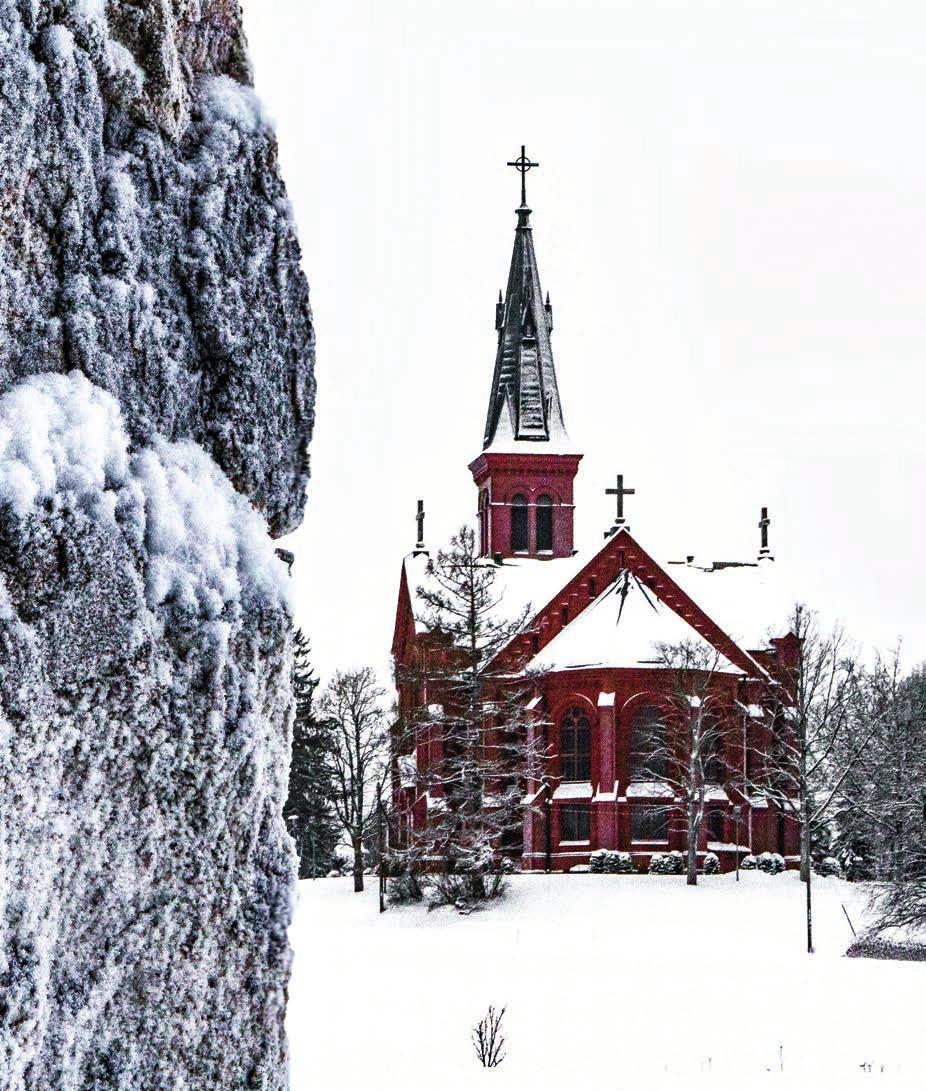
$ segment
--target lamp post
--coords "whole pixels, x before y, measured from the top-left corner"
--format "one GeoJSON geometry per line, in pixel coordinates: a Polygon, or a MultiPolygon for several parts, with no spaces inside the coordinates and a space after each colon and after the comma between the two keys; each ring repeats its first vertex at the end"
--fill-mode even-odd
{"type": "Polygon", "coordinates": [[[735,821],[735,862],[736,882],[739,882],[740,877],[739,858],[740,836],[740,823],[742,812],[742,805],[736,804],[733,808],[733,814],[735,821]]]}

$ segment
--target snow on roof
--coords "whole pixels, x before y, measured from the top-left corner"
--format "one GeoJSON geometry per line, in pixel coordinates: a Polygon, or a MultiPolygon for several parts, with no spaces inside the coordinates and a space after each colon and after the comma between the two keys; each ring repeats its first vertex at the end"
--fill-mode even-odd
{"type": "Polygon", "coordinates": [[[591,783],[583,782],[568,782],[559,784],[553,795],[553,800],[578,800],[591,799],[593,792],[591,783]]]}
{"type": "Polygon", "coordinates": [[[746,650],[766,648],[770,636],[783,636],[787,633],[789,616],[794,606],[796,592],[786,570],[779,561],[764,560],[755,564],[714,562],[707,564],[669,562],[664,568],[667,573],[704,611],[724,632],[746,650]]]}
{"type": "MultiPolygon", "coordinates": [[[[660,664],[657,647],[661,643],[673,645],[689,642],[706,648],[710,647],[696,630],[651,592],[645,591],[635,579],[626,580],[627,595],[617,594],[623,580],[606,588],[586,610],[568,624],[528,665],[528,669],[541,671],[575,669],[583,667],[634,667],[660,664]]],[[[727,673],[743,674],[740,669],[721,656],[715,669],[727,673]]]]}
{"type": "Polygon", "coordinates": [[[663,782],[656,781],[640,782],[633,782],[627,787],[626,798],[670,798],[674,795],[671,786],[663,782]]]}
{"type": "MultiPolygon", "coordinates": [[[[499,566],[487,558],[484,563],[493,569],[495,594],[500,598],[500,610],[509,618],[516,618],[529,606],[531,617],[546,606],[584,566],[589,558],[575,555],[566,558],[544,559],[529,558],[507,559],[499,566]]],[[[418,594],[418,588],[427,583],[428,556],[423,553],[405,558],[406,575],[418,634],[428,629],[424,622],[425,608],[418,594]]]]}
{"type": "Polygon", "coordinates": [[[747,717],[753,719],[761,720],[765,718],[766,711],[762,706],[751,703],[749,704],[740,706],[745,712],[747,717]]]}
{"type": "Polygon", "coordinates": [[[711,787],[706,790],[705,795],[705,800],[711,802],[729,802],[729,797],[726,792],[722,787],[711,787]]]}

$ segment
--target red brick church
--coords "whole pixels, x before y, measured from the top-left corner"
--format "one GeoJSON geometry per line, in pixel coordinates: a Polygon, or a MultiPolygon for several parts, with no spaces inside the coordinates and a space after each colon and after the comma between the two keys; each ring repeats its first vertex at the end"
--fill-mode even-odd
{"type": "MultiPolygon", "coordinates": [[[[530,603],[528,620],[506,651],[531,681],[526,700],[549,753],[546,774],[524,785],[523,835],[515,850],[524,869],[564,870],[587,863],[593,850],[624,850],[643,868],[655,852],[686,848],[687,837],[663,758],[647,753],[672,700],[677,675],[653,651],[658,645],[698,645],[713,656],[709,692],[729,727],[707,768],[706,809],[697,851],[717,854],[722,870],[731,870],[737,857],[769,851],[793,858],[798,851],[798,828],[767,795],[755,791],[754,755],[768,753],[787,713],[782,684],[796,660],[795,637],[769,628],[784,623],[788,602],[776,594],[775,562],[768,545],[768,518],[763,508],[755,556],[744,560],[702,562],[687,554],[661,563],[631,534],[623,506],[632,492],[619,476],[613,490],[618,514],[600,549],[582,550],[575,546],[573,484],[583,456],[566,433],[551,344],[552,308],[541,287],[523,180],[530,163],[521,149],[522,195],[506,292],[496,305],[497,350],[481,452],[469,466],[476,488],[480,550],[504,591],[503,602],[515,618],[530,603]]],[[[433,643],[416,596],[429,564],[419,523],[419,546],[403,563],[392,650],[397,670],[399,712],[421,696],[401,681],[404,666],[428,656],[433,643]]],[[[438,804],[403,777],[398,762],[392,787],[403,838],[426,825],[430,808],[438,804]]],[[[420,773],[441,743],[428,733],[407,757],[420,773]]]]}

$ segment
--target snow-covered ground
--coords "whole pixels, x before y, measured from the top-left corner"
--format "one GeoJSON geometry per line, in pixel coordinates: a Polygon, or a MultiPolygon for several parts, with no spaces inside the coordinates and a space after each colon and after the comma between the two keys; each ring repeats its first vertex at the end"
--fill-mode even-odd
{"type": "Polygon", "coordinates": [[[350,878],[302,881],[292,936],[295,953],[288,1019],[293,1091],[386,1091],[393,1088],[595,1089],[782,1088],[809,1090],[851,1087],[926,1088],[926,1042],[923,1001],[926,965],[841,958],[852,937],[840,905],[844,903],[857,928],[864,916],[865,889],[834,879],[815,880],[816,955],[804,953],[803,888],[794,872],[775,877],[747,872],[737,886],[732,875],[704,878],[694,890],[677,877],[523,875],[514,877],[504,902],[464,918],[450,910],[392,909],[378,916],[374,878],[365,894],[353,895],[350,878]],[[476,1063],[468,1032],[490,1004],[506,1005],[507,1058],[497,1070],[484,1070],[476,1063]]]}

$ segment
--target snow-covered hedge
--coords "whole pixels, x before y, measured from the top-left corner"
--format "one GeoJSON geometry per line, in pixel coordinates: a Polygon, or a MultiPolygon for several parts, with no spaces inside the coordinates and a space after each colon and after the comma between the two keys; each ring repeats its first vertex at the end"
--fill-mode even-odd
{"type": "Polygon", "coordinates": [[[740,870],[750,871],[753,870],[757,870],[758,866],[758,861],[755,855],[750,854],[745,856],[740,863],[740,870]]]}
{"type": "Polygon", "coordinates": [[[674,850],[667,853],[654,853],[651,859],[648,870],[650,874],[665,875],[674,875],[685,874],[685,857],[680,851],[674,850]]]}
{"type": "Polygon", "coordinates": [[[709,852],[704,856],[703,867],[703,873],[707,875],[717,874],[720,870],[720,862],[718,857],[714,852],[709,852]]]}
{"type": "Polygon", "coordinates": [[[594,873],[625,874],[633,874],[637,872],[630,853],[604,849],[600,849],[590,854],[589,870],[594,873]]]}
{"type": "Polygon", "coordinates": [[[827,856],[816,866],[815,871],[820,875],[826,877],[833,876],[843,878],[843,868],[839,861],[833,856],[827,856]]]}
{"type": "Polygon", "coordinates": [[[866,957],[867,958],[910,961],[926,961],[926,944],[917,943],[909,941],[894,941],[875,936],[862,936],[846,950],[846,956],[852,958],[866,957]]]}
{"type": "Polygon", "coordinates": [[[778,853],[764,852],[757,859],[757,865],[758,869],[768,874],[775,875],[785,871],[785,862],[782,856],[778,853]]]}

